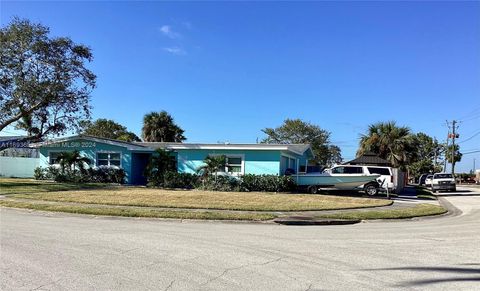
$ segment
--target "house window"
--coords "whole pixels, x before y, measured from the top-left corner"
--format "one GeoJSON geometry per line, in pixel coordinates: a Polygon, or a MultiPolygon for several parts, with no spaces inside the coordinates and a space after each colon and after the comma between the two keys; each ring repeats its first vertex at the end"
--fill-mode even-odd
{"type": "Polygon", "coordinates": [[[226,172],[234,174],[240,174],[242,171],[242,158],[240,157],[227,157],[226,160],[226,172]]]}
{"type": "Polygon", "coordinates": [[[62,152],[49,152],[49,164],[53,165],[54,164],[58,164],[58,158],[61,153],[62,152]]]}
{"type": "MultiPolygon", "coordinates": [[[[226,162],[225,167],[222,167],[217,170],[220,172],[225,172],[234,175],[240,175],[244,173],[243,164],[243,156],[238,155],[235,155],[231,156],[226,156],[226,162]]],[[[217,155],[212,155],[215,156],[219,156],[217,155]]]]}
{"type": "Polygon", "coordinates": [[[120,153],[97,153],[97,166],[113,166],[120,167],[120,153]]]}

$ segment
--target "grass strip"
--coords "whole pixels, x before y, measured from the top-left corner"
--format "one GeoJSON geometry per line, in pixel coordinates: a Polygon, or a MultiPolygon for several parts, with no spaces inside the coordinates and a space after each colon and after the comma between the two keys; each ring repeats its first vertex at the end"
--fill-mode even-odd
{"type": "Polygon", "coordinates": [[[416,194],[418,199],[422,199],[437,200],[437,197],[430,192],[430,191],[423,187],[416,186],[415,188],[416,190],[416,194]]]}
{"type": "Polygon", "coordinates": [[[177,211],[146,209],[142,209],[111,207],[95,207],[62,205],[58,205],[39,203],[20,202],[8,200],[0,200],[0,206],[17,208],[21,208],[45,211],[62,212],[80,214],[100,215],[111,216],[136,217],[161,218],[184,219],[217,220],[230,220],[253,221],[261,221],[270,220],[276,217],[275,215],[266,213],[232,213],[209,211],[177,211]]]}
{"type": "Polygon", "coordinates": [[[415,206],[407,208],[386,210],[357,211],[355,212],[342,212],[333,214],[329,214],[318,216],[320,218],[352,219],[368,220],[379,219],[401,219],[417,217],[436,215],[444,214],[448,211],[441,206],[428,204],[419,204],[415,206]]]}

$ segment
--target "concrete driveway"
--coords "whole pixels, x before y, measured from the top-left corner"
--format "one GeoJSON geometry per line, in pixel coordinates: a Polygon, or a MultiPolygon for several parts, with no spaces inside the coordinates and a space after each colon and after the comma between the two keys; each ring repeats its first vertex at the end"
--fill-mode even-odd
{"type": "Polygon", "coordinates": [[[459,193],[446,193],[444,197],[462,211],[462,215],[415,220],[388,222],[372,222],[346,226],[287,226],[267,224],[204,222],[82,216],[9,209],[0,209],[1,290],[234,290],[374,290],[397,289],[420,290],[480,290],[480,192],[471,192],[461,187],[459,193]]]}

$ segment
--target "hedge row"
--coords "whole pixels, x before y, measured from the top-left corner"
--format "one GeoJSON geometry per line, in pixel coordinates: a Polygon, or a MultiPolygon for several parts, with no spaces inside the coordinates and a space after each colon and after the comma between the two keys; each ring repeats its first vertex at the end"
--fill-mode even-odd
{"type": "Polygon", "coordinates": [[[59,167],[51,166],[47,168],[37,167],[34,172],[34,178],[38,180],[53,180],[57,182],[63,182],[86,183],[92,182],[95,183],[112,183],[121,184],[125,183],[126,174],[124,170],[119,168],[104,167],[92,168],[86,169],[82,171],[78,170],[74,172],[72,171],[62,171],[59,167]]]}
{"type": "Polygon", "coordinates": [[[249,174],[239,177],[235,177],[220,175],[216,177],[212,175],[204,177],[194,174],[171,172],[165,172],[162,179],[151,179],[147,186],[156,187],[172,188],[197,189],[219,191],[242,191],[247,192],[251,191],[270,192],[288,192],[296,190],[296,184],[293,178],[289,176],[267,175],[257,175],[249,174]]]}

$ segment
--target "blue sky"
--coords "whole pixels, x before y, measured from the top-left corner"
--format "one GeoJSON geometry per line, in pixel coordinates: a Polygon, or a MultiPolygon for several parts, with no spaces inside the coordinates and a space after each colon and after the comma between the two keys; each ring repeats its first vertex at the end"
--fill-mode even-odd
{"type": "MultiPolygon", "coordinates": [[[[140,135],[143,114],[155,110],[168,110],[184,130],[189,142],[253,142],[263,137],[261,128],[279,126],[285,118],[299,118],[316,124],[332,132],[332,141],[341,147],[346,160],[354,157],[360,135],[371,122],[391,120],[444,140],[447,132],[445,120],[460,119],[460,142],[480,131],[480,2],[230,2],[13,2],[1,1],[1,25],[5,25],[15,15],[44,23],[51,28],[52,35],[69,36],[75,41],[91,46],[95,59],[90,68],[98,75],[98,86],[93,93],[94,118],[112,118],[140,135]]],[[[475,158],[480,169],[480,153],[467,155],[459,165],[460,170],[469,171],[475,158]]],[[[480,149],[480,135],[460,144],[465,151],[480,149]]]]}

